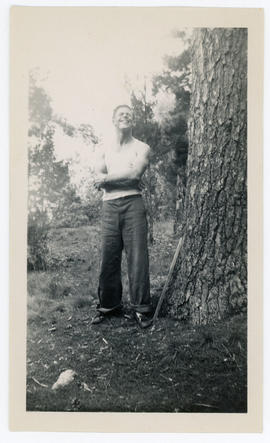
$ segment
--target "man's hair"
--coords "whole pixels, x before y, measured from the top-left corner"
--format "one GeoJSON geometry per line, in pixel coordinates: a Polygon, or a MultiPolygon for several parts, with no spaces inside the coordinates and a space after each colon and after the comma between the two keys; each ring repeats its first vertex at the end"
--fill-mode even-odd
{"type": "Polygon", "coordinates": [[[123,104],[122,105],[118,105],[113,111],[112,118],[114,119],[115,116],[118,110],[123,107],[128,108],[132,113],[132,109],[129,105],[123,104]]]}

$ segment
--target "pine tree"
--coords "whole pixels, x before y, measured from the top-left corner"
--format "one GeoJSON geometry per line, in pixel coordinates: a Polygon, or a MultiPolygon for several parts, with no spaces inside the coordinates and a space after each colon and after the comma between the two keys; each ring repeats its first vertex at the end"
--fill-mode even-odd
{"type": "Polygon", "coordinates": [[[245,309],[247,302],[247,33],[246,29],[220,29],[197,29],[194,34],[192,49],[192,80],[189,128],[189,148],[187,166],[187,182],[184,215],[184,225],[182,231],[182,245],[169,290],[169,313],[180,318],[187,317],[194,323],[206,323],[245,309]]]}

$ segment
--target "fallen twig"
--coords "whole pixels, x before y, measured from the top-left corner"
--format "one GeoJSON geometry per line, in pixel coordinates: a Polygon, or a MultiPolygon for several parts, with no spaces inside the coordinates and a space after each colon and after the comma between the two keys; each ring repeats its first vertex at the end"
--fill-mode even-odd
{"type": "Polygon", "coordinates": [[[36,379],[33,377],[32,376],[32,380],[40,386],[46,388],[48,388],[48,385],[41,383],[36,379]]]}
{"type": "Polygon", "coordinates": [[[206,404],[202,403],[194,403],[193,406],[201,406],[210,408],[219,409],[219,408],[213,405],[206,404]]]}
{"type": "Polygon", "coordinates": [[[82,382],[82,387],[84,391],[88,391],[92,393],[92,389],[90,389],[88,385],[84,382],[82,382]]]}
{"type": "Polygon", "coordinates": [[[172,378],[168,377],[169,378],[166,377],[162,374],[159,375],[164,378],[166,380],[171,382],[174,380],[172,378]]]}
{"type": "Polygon", "coordinates": [[[228,348],[222,343],[222,345],[227,352],[230,356],[231,358],[235,363],[239,371],[241,370],[241,369],[236,361],[235,356],[236,355],[232,355],[228,348]]]}

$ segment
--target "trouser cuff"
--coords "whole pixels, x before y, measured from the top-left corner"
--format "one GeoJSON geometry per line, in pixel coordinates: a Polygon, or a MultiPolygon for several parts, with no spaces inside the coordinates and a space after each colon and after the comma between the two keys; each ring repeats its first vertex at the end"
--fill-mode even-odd
{"type": "Polygon", "coordinates": [[[131,309],[137,312],[142,313],[148,313],[152,312],[152,306],[151,304],[143,305],[135,305],[131,304],[131,309]]]}
{"type": "Polygon", "coordinates": [[[119,304],[113,307],[109,308],[102,307],[99,305],[97,305],[97,310],[103,313],[107,313],[117,310],[122,309],[123,306],[122,303],[119,304]]]}

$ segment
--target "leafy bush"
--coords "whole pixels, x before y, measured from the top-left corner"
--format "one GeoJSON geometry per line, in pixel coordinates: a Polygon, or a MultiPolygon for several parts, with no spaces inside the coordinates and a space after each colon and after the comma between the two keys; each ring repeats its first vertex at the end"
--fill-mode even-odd
{"type": "Polygon", "coordinates": [[[84,204],[79,201],[74,201],[68,206],[60,207],[55,216],[52,222],[52,227],[57,228],[74,228],[87,225],[92,224],[97,221],[100,216],[101,201],[92,202],[89,204],[84,204]]]}
{"type": "Polygon", "coordinates": [[[47,214],[40,211],[37,211],[34,215],[32,214],[29,216],[28,223],[27,242],[28,240],[27,257],[27,267],[28,271],[43,271],[47,269],[47,256],[49,251],[48,248],[48,239],[49,225],[48,221],[47,214]]]}

